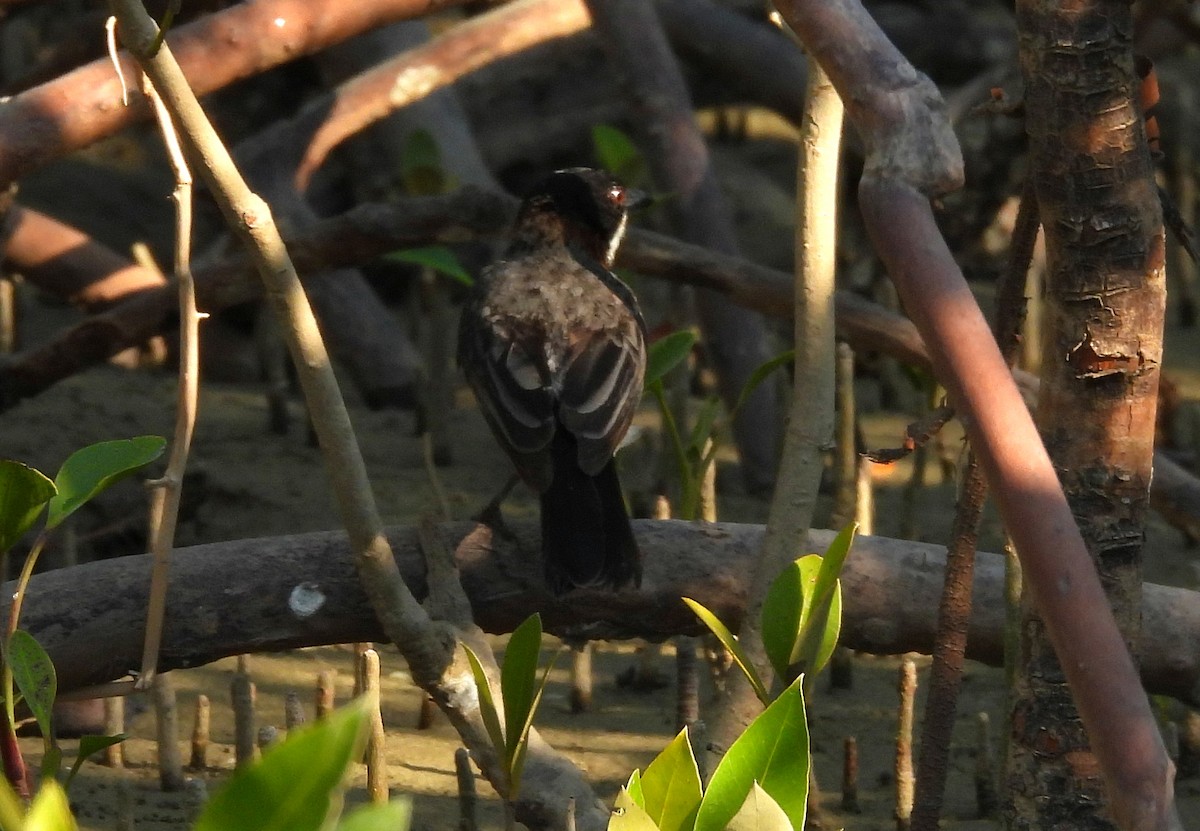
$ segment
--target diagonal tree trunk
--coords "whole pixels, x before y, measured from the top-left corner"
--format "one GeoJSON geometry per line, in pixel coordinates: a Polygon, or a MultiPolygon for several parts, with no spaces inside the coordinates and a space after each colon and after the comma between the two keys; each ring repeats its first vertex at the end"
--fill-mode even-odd
{"type": "MultiPolygon", "coordinates": [[[[1127,643],[1137,642],[1140,619],[1140,563],[1149,493],[1165,296],[1164,243],[1161,212],[1141,115],[1133,99],[1136,86],[1130,40],[1132,25],[1130,4],[1121,0],[1092,0],[1072,4],[1035,0],[1017,3],[1032,177],[1045,231],[1048,260],[1046,295],[1047,322],[1037,423],[1127,643]]],[[[1007,779],[1009,828],[1111,829],[1100,774],[1062,672],[1038,615],[1027,600],[1022,608],[1022,640],[1013,698],[1007,779]]]]}

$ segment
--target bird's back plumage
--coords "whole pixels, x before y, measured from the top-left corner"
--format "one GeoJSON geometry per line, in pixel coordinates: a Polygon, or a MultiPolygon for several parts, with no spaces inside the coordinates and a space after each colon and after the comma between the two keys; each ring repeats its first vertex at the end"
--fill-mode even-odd
{"type": "MultiPolygon", "coordinates": [[[[617,586],[640,579],[640,562],[612,458],[628,428],[641,395],[645,364],[645,328],[631,291],[608,268],[613,241],[592,228],[599,220],[585,219],[583,229],[570,225],[577,220],[560,205],[530,206],[532,198],[526,201],[513,243],[503,259],[484,270],[464,310],[459,337],[459,361],[493,433],[513,461],[520,477],[540,495],[545,566],[548,583],[557,592],[584,585],[617,586]]],[[[624,223],[623,210],[613,231],[618,239],[624,223]]]]}

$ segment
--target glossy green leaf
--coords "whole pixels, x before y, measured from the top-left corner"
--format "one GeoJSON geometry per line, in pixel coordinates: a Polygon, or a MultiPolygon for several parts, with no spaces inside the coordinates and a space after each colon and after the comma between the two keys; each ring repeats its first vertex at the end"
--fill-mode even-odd
{"type": "Polygon", "coordinates": [[[799,647],[800,624],[804,603],[804,575],[798,559],[788,565],[772,582],[764,599],[761,618],[762,638],[765,651],[778,678],[787,678],[799,647]]]}
{"type": "Polygon", "coordinates": [[[647,388],[652,382],[659,380],[672,369],[686,359],[696,341],[696,336],[691,330],[680,330],[668,334],[650,344],[648,350],[644,384],[647,388]]]}
{"type": "Polygon", "coordinates": [[[822,585],[820,576],[824,563],[822,556],[811,554],[794,561],[773,582],[764,601],[762,623],[764,648],[778,676],[788,682],[797,674],[802,672],[812,677],[825,666],[834,652],[840,631],[841,611],[841,591],[836,575],[832,576],[832,583],[822,585]],[[822,590],[831,584],[833,591],[829,593],[822,590]]]}
{"type": "MultiPolygon", "coordinates": [[[[841,582],[835,577],[830,595],[815,590],[804,606],[793,664],[802,672],[811,676],[817,674],[827,665],[835,650],[840,633],[842,611],[841,582]]],[[[813,561],[811,565],[802,564],[802,568],[815,570],[820,567],[820,558],[816,555],[810,555],[813,561]]],[[[811,584],[816,585],[819,580],[813,575],[811,584]]]]}
{"type": "Polygon", "coordinates": [[[639,769],[635,769],[631,774],[624,789],[633,801],[640,807],[645,808],[645,802],[641,780],[641,774],[639,769]]]}
{"type": "Polygon", "coordinates": [[[505,721],[505,758],[509,760],[513,758],[522,731],[530,716],[535,693],[542,632],[540,615],[535,613],[522,622],[513,632],[506,647],[501,672],[501,684],[505,721]]]}
{"type": "Polygon", "coordinates": [[[612,126],[602,124],[592,127],[592,138],[596,156],[601,166],[609,171],[619,180],[630,187],[638,183],[645,177],[645,160],[636,146],[626,133],[612,126]]]}
{"type": "Polygon", "coordinates": [[[462,645],[472,669],[478,692],[481,715],[494,749],[500,758],[506,758],[506,750],[505,733],[500,721],[500,714],[490,681],[480,660],[473,650],[465,644],[462,645]]]}
{"type": "Polygon", "coordinates": [[[336,827],[336,831],[405,831],[411,826],[412,804],[410,798],[398,797],[384,804],[362,806],[350,812],[336,827]]]}
{"type": "Polygon", "coordinates": [[[557,653],[551,659],[542,674],[524,722],[521,726],[510,765],[510,776],[514,795],[519,793],[524,764],[526,759],[528,748],[528,735],[552,670],[557,658],[557,653]]]}
{"type": "Polygon", "coordinates": [[[131,439],[101,442],[78,450],[65,461],[55,478],[57,493],[50,501],[46,527],[52,529],[89,500],[116,482],[134,473],[161,455],[166,446],[166,440],[157,436],[143,436],[131,439]]]}
{"type": "Polygon", "coordinates": [[[727,831],[794,831],[793,826],[779,804],[755,781],[741,808],[727,826],[727,831]]]}
{"type": "Polygon", "coordinates": [[[608,826],[609,831],[657,831],[657,827],[648,813],[634,801],[628,792],[623,787],[615,800],[615,805],[609,820],[608,826]]]}
{"type": "Polygon", "coordinates": [[[765,704],[770,701],[767,689],[742,648],[736,636],[710,611],[701,604],[691,598],[683,597],[683,601],[712,632],[731,654],[750,683],[759,699],[765,704]]]}
{"type": "Polygon", "coordinates": [[[801,663],[806,673],[811,675],[820,671],[832,656],[840,632],[841,620],[841,590],[839,577],[852,545],[858,524],[852,523],[841,530],[827,548],[824,557],[819,558],[819,567],[812,583],[811,594],[806,594],[804,611],[800,623],[799,640],[794,660],[801,663]]]}
{"type": "Polygon", "coordinates": [[[369,722],[367,697],[361,697],[327,717],[291,732],[286,739],[265,751],[261,760],[237,770],[228,781],[207,803],[193,831],[315,831],[329,827],[341,808],[343,779],[351,763],[361,759],[369,722]]]}
{"type": "Polygon", "coordinates": [[[731,420],[736,418],[741,408],[761,383],[776,370],[792,362],[795,356],[794,350],[788,350],[764,362],[753,371],[741,389],[739,396],[730,416],[731,420]]]}
{"type": "Polygon", "coordinates": [[[722,831],[739,811],[756,781],[777,802],[796,829],[803,828],[808,790],[809,742],[801,685],[802,677],[797,679],[749,725],[728,750],[712,776],[698,812],[695,827],[696,831],[722,831]]]}
{"type": "Polygon", "coordinates": [[[399,250],[385,255],[384,259],[415,265],[435,271],[467,286],[473,285],[474,280],[469,272],[464,268],[454,252],[444,246],[428,246],[399,250]]]}
{"type": "Polygon", "coordinates": [[[35,718],[43,736],[53,736],[51,720],[54,701],[57,694],[57,683],[55,670],[49,655],[37,640],[27,631],[18,629],[10,636],[7,653],[9,665],[16,685],[35,718]]]}
{"type": "Polygon", "coordinates": [[[121,743],[127,739],[128,735],[123,732],[112,736],[86,735],[80,737],[76,759],[68,773],[64,784],[68,786],[87,759],[111,746],[121,743]]]}
{"type": "Polygon", "coordinates": [[[11,460],[0,460],[0,553],[7,551],[36,521],[42,510],[55,494],[56,489],[52,481],[35,469],[11,460]]]}
{"type": "Polygon", "coordinates": [[[688,732],[685,727],[676,737],[652,762],[641,777],[643,799],[642,806],[661,831],[690,831],[701,800],[702,786],[697,766],[688,737],[688,732]]]}
{"type": "Polygon", "coordinates": [[[77,827],[64,789],[53,778],[43,781],[25,818],[24,831],[74,831],[77,827]]]}

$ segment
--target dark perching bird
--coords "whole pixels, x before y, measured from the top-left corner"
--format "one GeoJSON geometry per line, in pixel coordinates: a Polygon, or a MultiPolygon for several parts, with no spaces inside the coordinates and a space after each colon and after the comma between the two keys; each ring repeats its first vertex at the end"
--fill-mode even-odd
{"type": "Polygon", "coordinates": [[[464,308],[459,331],[458,361],[496,438],[512,460],[521,479],[540,495],[542,543],[546,581],[555,594],[586,586],[614,588],[641,581],[640,559],[612,458],[628,428],[641,396],[645,367],[645,326],[632,291],[610,270],[626,226],[628,209],[643,198],[602,171],[575,168],[553,172],[534,188],[521,204],[511,242],[503,256],[483,271],[464,308]]]}

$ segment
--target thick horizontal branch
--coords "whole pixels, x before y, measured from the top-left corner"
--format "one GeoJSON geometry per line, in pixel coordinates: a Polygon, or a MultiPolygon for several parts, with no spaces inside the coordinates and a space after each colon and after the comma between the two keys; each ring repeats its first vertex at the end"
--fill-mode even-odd
{"type": "MultiPolygon", "coordinates": [[[[489,632],[508,632],[534,610],[540,611],[548,632],[590,639],[661,638],[700,633],[700,626],[678,598],[692,596],[736,626],[747,591],[746,579],[761,542],[762,526],[729,524],[697,525],[674,521],[637,521],[634,526],[646,560],[642,588],[617,594],[581,590],[559,599],[546,593],[533,523],[514,524],[516,542],[494,539],[489,529],[464,523],[442,525],[439,532],[453,550],[478,624],[489,632]]],[[[160,668],[197,666],[230,655],[335,643],[382,640],[382,635],[356,577],[344,535],[330,532],[209,544],[178,550],[173,558],[160,668]]],[[[139,665],[150,564],[146,555],[98,561],[33,577],[22,622],[51,653],[62,692],[111,680],[139,665]]],[[[843,645],[882,655],[930,649],[946,551],[943,547],[876,537],[860,537],[843,574],[843,645]]],[[[1141,673],[1148,690],[1200,705],[1200,599],[1194,591],[1147,584],[1143,604],[1141,673]]],[[[993,664],[1003,661],[1003,562],[997,554],[980,554],[974,589],[977,600],[969,634],[968,657],[993,664]]],[[[389,535],[404,577],[419,599],[425,596],[424,566],[415,528],[393,528],[389,535]]],[[[824,550],[833,532],[813,531],[812,550],[824,550]]]]}
{"type": "MultiPolygon", "coordinates": [[[[340,267],[360,266],[391,250],[434,242],[452,243],[499,236],[508,227],[517,202],[510,196],[467,188],[443,197],[402,199],[395,204],[364,204],[344,214],[323,220],[286,240],[299,271],[307,276],[340,267]]],[[[144,341],[172,323],[176,300],[170,286],[147,292],[64,331],[52,341],[8,358],[0,370],[0,411],[128,347],[144,341]]],[[[650,275],[715,290],[733,302],[773,316],[788,316],[792,308],[790,275],[735,257],[723,255],[658,234],[633,228],[619,253],[618,265],[650,275]]],[[[839,334],[860,351],[883,351],[906,363],[928,366],[928,359],[919,336],[908,319],[851,293],[839,292],[837,302],[839,334]]],[[[262,291],[246,256],[238,254],[196,273],[198,304],[207,313],[256,298],[262,291]]]]}

